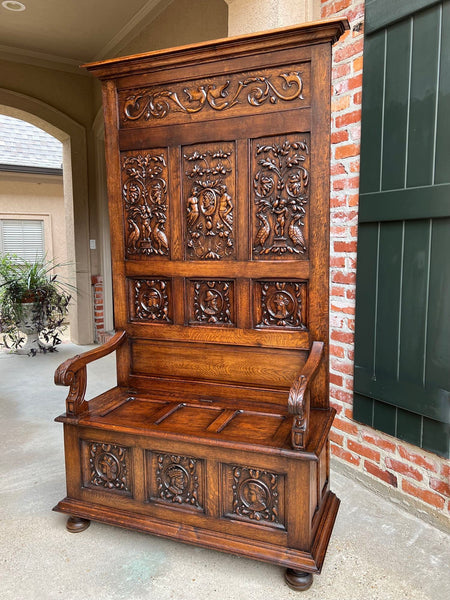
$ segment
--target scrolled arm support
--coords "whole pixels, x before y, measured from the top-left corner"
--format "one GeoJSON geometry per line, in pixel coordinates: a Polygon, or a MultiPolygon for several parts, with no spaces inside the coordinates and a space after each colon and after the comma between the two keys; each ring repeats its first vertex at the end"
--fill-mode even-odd
{"type": "Polygon", "coordinates": [[[290,389],[288,400],[288,413],[294,416],[291,433],[291,442],[293,449],[304,449],[307,443],[310,409],[310,385],[319,367],[323,355],[324,343],[315,341],[313,344],[308,359],[305,364],[303,370],[290,389]]]}
{"type": "Polygon", "coordinates": [[[113,352],[122,345],[126,338],[126,331],[119,331],[107,342],[99,347],[76,356],[67,360],[58,367],[54,376],[55,385],[70,386],[69,392],[66,401],[66,411],[68,416],[74,416],[78,415],[86,410],[88,405],[85,396],[87,381],[87,372],[86,365],[113,352]]]}

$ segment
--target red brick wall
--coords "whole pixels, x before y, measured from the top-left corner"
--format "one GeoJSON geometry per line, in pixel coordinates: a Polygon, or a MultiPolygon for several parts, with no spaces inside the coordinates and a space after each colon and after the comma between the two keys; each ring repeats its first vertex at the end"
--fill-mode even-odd
{"type": "Polygon", "coordinates": [[[332,128],[331,195],[331,294],[330,349],[330,396],[337,413],[331,436],[331,451],[335,458],[391,489],[396,487],[405,500],[412,497],[427,511],[442,520],[442,515],[450,515],[450,462],[397,439],[352,421],[355,293],[358,202],[362,88],[364,0],[322,0],[322,18],[345,16],[349,20],[350,28],[334,47],[333,72],[332,128]]]}
{"type": "Polygon", "coordinates": [[[105,341],[104,310],[103,280],[103,276],[97,275],[92,277],[93,294],[94,308],[94,338],[96,342],[102,343],[105,341]]]}

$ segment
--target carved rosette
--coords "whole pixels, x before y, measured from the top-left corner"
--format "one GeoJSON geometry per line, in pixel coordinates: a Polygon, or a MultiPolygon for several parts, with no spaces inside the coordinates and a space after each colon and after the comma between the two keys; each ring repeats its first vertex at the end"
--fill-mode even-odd
{"type": "Polygon", "coordinates": [[[210,144],[188,149],[183,153],[184,165],[184,194],[186,227],[186,255],[188,259],[197,260],[220,260],[226,258],[232,258],[234,253],[234,232],[233,228],[234,214],[234,191],[235,185],[234,148],[232,143],[224,143],[220,147],[210,144]]]}
{"type": "Polygon", "coordinates": [[[127,465],[128,459],[128,449],[117,445],[103,443],[91,442],[88,447],[89,449],[89,459],[90,477],[88,485],[118,491],[130,492],[130,483],[127,465]]]}
{"type": "Polygon", "coordinates": [[[264,521],[275,524],[280,523],[279,516],[279,494],[278,489],[279,475],[257,469],[235,466],[233,469],[233,500],[232,509],[233,513],[239,516],[252,521],[264,521]]]}
{"type": "Polygon", "coordinates": [[[143,256],[169,256],[169,246],[166,227],[168,205],[167,188],[167,160],[165,150],[152,153],[132,153],[122,156],[122,195],[125,213],[125,249],[126,255],[130,257],[143,256]]]}
{"type": "Polygon", "coordinates": [[[171,291],[170,280],[162,279],[136,279],[130,280],[132,301],[132,320],[136,320],[144,322],[167,323],[172,323],[171,312],[171,307],[169,295],[171,291]]]}
{"type": "Polygon", "coordinates": [[[295,70],[275,74],[265,71],[244,73],[239,76],[229,78],[221,77],[192,81],[187,88],[182,84],[166,87],[141,88],[121,95],[121,117],[123,123],[157,120],[162,120],[174,114],[191,115],[203,110],[217,112],[227,111],[238,105],[246,105],[250,107],[259,107],[265,104],[274,105],[280,102],[291,102],[297,100],[304,101],[302,73],[295,70]]]}
{"type": "Polygon", "coordinates": [[[257,283],[256,288],[256,327],[261,328],[268,327],[306,329],[306,284],[298,282],[288,282],[284,281],[278,282],[270,281],[268,282],[262,281],[257,283]]]}
{"type": "Polygon", "coordinates": [[[257,144],[253,152],[253,259],[270,259],[303,254],[307,251],[305,228],[306,207],[309,195],[309,148],[306,140],[275,140],[271,138],[257,144]]]}
{"type": "Polygon", "coordinates": [[[158,499],[171,504],[185,505],[202,510],[199,495],[199,460],[194,458],[176,455],[164,454],[158,454],[156,466],[156,490],[158,499]]]}
{"type": "Polygon", "coordinates": [[[234,287],[232,281],[201,281],[191,280],[190,284],[191,288],[190,298],[192,299],[191,316],[190,322],[194,323],[212,325],[233,325],[233,297],[234,287]]]}

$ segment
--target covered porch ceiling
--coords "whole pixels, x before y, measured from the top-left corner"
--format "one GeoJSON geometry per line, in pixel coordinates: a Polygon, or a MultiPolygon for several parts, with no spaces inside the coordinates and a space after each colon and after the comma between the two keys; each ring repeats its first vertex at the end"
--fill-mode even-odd
{"type": "Polygon", "coordinates": [[[0,57],[7,58],[13,56],[26,62],[27,58],[38,59],[76,66],[86,61],[99,60],[113,56],[115,49],[119,48],[127,39],[136,35],[171,4],[173,0],[85,0],[22,0],[5,0],[0,3],[0,57]]]}

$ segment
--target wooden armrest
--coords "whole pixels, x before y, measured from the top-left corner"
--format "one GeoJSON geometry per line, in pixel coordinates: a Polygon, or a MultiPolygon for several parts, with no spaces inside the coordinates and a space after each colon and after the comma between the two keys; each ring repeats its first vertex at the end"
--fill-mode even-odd
{"type": "Polygon", "coordinates": [[[307,441],[310,407],[310,385],[320,365],[323,354],[324,347],[324,343],[315,341],[312,346],[308,359],[304,366],[303,370],[290,389],[288,400],[288,412],[294,416],[291,435],[291,441],[293,449],[305,449],[307,441]]]}
{"type": "Polygon", "coordinates": [[[117,349],[125,340],[127,335],[125,331],[119,331],[106,343],[98,347],[69,359],[62,363],[57,369],[54,376],[55,385],[70,386],[69,393],[66,400],[66,410],[67,414],[72,416],[77,415],[86,410],[88,405],[85,396],[87,381],[87,376],[86,365],[111,353],[117,349]]]}

